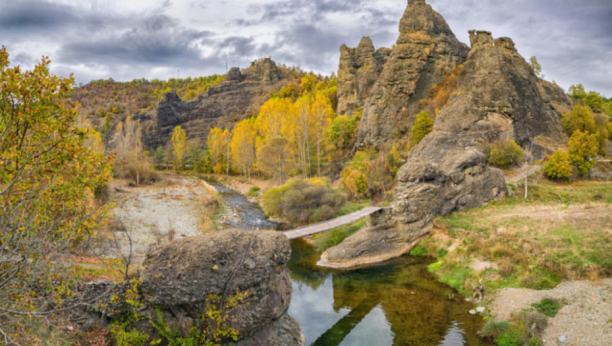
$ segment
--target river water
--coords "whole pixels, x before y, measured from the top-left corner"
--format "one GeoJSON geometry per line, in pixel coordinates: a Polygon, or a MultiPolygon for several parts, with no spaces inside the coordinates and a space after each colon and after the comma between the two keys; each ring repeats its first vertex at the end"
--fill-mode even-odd
{"type": "MultiPolygon", "coordinates": [[[[293,291],[289,313],[300,325],[305,336],[307,345],[314,346],[480,346],[489,345],[476,336],[483,323],[481,318],[468,313],[474,306],[448,286],[438,282],[427,269],[427,261],[406,256],[377,265],[350,271],[339,271],[316,267],[320,255],[314,247],[302,240],[292,241],[292,256],[288,265],[293,285],[293,291]]],[[[274,227],[259,207],[237,192],[219,184],[212,184],[221,194],[228,208],[238,215],[238,219],[232,221],[230,226],[245,230],[269,229],[274,227]]]]}

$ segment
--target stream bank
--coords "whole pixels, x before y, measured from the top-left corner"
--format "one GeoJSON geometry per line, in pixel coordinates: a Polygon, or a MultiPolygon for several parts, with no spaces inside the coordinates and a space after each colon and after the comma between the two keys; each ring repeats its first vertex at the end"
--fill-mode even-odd
{"type": "MultiPolygon", "coordinates": [[[[307,345],[324,346],[359,346],[363,345],[392,346],[416,345],[433,346],[484,346],[490,344],[479,338],[477,334],[483,324],[482,318],[468,313],[474,307],[452,288],[439,282],[427,269],[428,261],[405,256],[380,264],[352,271],[338,271],[321,268],[315,265],[322,255],[315,247],[302,240],[296,240],[291,242],[292,252],[291,259],[287,266],[291,275],[293,290],[289,313],[300,325],[305,336],[307,345]]],[[[229,224],[257,231],[263,225],[272,226],[258,206],[251,203],[240,193],[220,184],[212,184],[221,194],[228,210],[236,216],[229,224]]]]}

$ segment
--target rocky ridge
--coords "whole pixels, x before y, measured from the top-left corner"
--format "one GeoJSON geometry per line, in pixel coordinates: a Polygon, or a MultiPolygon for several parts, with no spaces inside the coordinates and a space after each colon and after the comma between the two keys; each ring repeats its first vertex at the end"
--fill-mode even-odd
{"type": "Polygon", "coordinates": [[[378,79],[374,85],[364,106],[362,119],[359,128],[358,147],[377,147],[389,140],[405,138],[417,115],[422,109],[419,101],[428,99],[431,87],[442,80],[447,73],[465,61],[469,48],[464,44],[459,42],[442,16],[436,12],[423,0],[410,0],[399,26],[400,36],[378,79]]]}
{"type": "Polygon", "coordinates": [[[155,110],[135,115],[134,119],[140,121],[143,127],[143,142],[146,150],[155,150],[158,145],[164,146],[170,141],[174,128],[179,125],[186,131],[187,139],[204,144],[211,129],[215,127],[231,128],[234,124],[257,113],[259,109],[268,99],[271,92],[275,92],[289,83],[292,77],[286,70],[278,68],[274,61],[268,58],[252,63],[249,68],[241,70],[236,67],[229,70],[226,76],[226,81],[219,85],[210,87],[204,94],[193,100],[184,102],[173,92],[166,94],[155,110]]]}
{"type": "Polygon", "coordinates": [[[340,49],[341,54],[338,72],[338,106],[337,113],[341,115],[352,115],[359,108],[363,108],[370,94],[370,92],[383,70],[383,68],[391,54],[392,50],[388,48],[380,48],[376,50],[370,37],[363,37],[356,48],[350,48],[343,44],[340,49]]]}
{"type": "MultiPolygon", "coordinates": [[[[526,61],[518,53],[511,38],[494,39],[489,31],[470,31],[471,49],[462,68],[457,88],[447,104],[437,115],[432,132],[419,144],[410,151],[407,162],[398,173],[395,197],[392,209],[386,212],[386,219],[366,227],[337,246],[329,249],[322,256],[321,265],[346,268],[381,261],[404,254],[411,250],[420,238],[431,231],[434,217],[481,206],[490,201],[505,197],[504,177],[501,171],[488,166],[482,148],[487,143],[506,138],[514,140],[536,158],[551,152],[567,141],[560,124],[561,113],[571,108],[571,102],[558,86],[539,79],[526,61]]],[[[412,1],[407,10],[422,11],[423,1],[412,1]]],[[[369,100],[364,111],[364,120],[369,105],[374,101],[369,100]]],[[[392,118],[391,123],[397,125],[392,118]]]]}

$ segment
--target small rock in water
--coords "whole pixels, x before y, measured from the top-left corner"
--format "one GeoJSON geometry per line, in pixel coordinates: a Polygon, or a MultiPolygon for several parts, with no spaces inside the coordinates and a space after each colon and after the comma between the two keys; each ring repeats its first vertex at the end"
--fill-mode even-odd
{"type": "Polygon", "coordinates": [[[558,340],[560,345],[567,345],[568,343],[567,337],[565,336],[560,336],[558,340]]]}
{"type": "Polygon", "coordinates": [[[486,307],[477,307],[476,311],[479,313],[484,313],[486,309],[484,308],[486,307]]]}
{"type": "Polygon", "coordinates": [[[475,315],[476,313],[476,311],[472,309],[473,310],[469,310],[469,312],[471,315],[475,315]]]}

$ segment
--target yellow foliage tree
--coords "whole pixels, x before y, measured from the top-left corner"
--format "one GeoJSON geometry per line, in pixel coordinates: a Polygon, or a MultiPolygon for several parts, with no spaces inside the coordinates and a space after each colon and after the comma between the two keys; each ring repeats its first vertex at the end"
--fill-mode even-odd
{"type": "Polygon", "coordinates": [[[75,126],[78,105],[68,101],[68,95],[74,82],[73,78],[64,79],[51,74],[49,70],[50,61],[46,57],[30,71],[22,71],[19,66],[10,67],[8,52],[3,46],[0,50],[0,259],[0,330],[3,344],[15,344],[24,333],[18,324],[23,321],[23,316],[48,318],[61,312],[68,314],[78,300],[65,301],[75,296],[77,278],[74,270],[67,268],[66,257],[85,250],[83,239],[92,234],[108,209],[95,201],[95,191],[111,180],[112,159],[86,147],[88,132],[75,126]]]}
{"type": "Polygon", "coordinates": [[[175,169],[177,169],[183,165],[183,161],[186,144],[186,135],[185,131],[180,126],[176,126],[174,130],[171,140],[173,148],[173,153],[175,160],[175,169]]]}
{"type": "Polygon", "coordinates": [[[257,131],[255,118],[251,118],[243,121],[236,125],[235,129],[233,130],[231,144],[231,154],[234,165],[241,170],[243,174],[249,179],[255,167],[257,157],[256,154],[257,150],[256,145],[257,131]]]}

